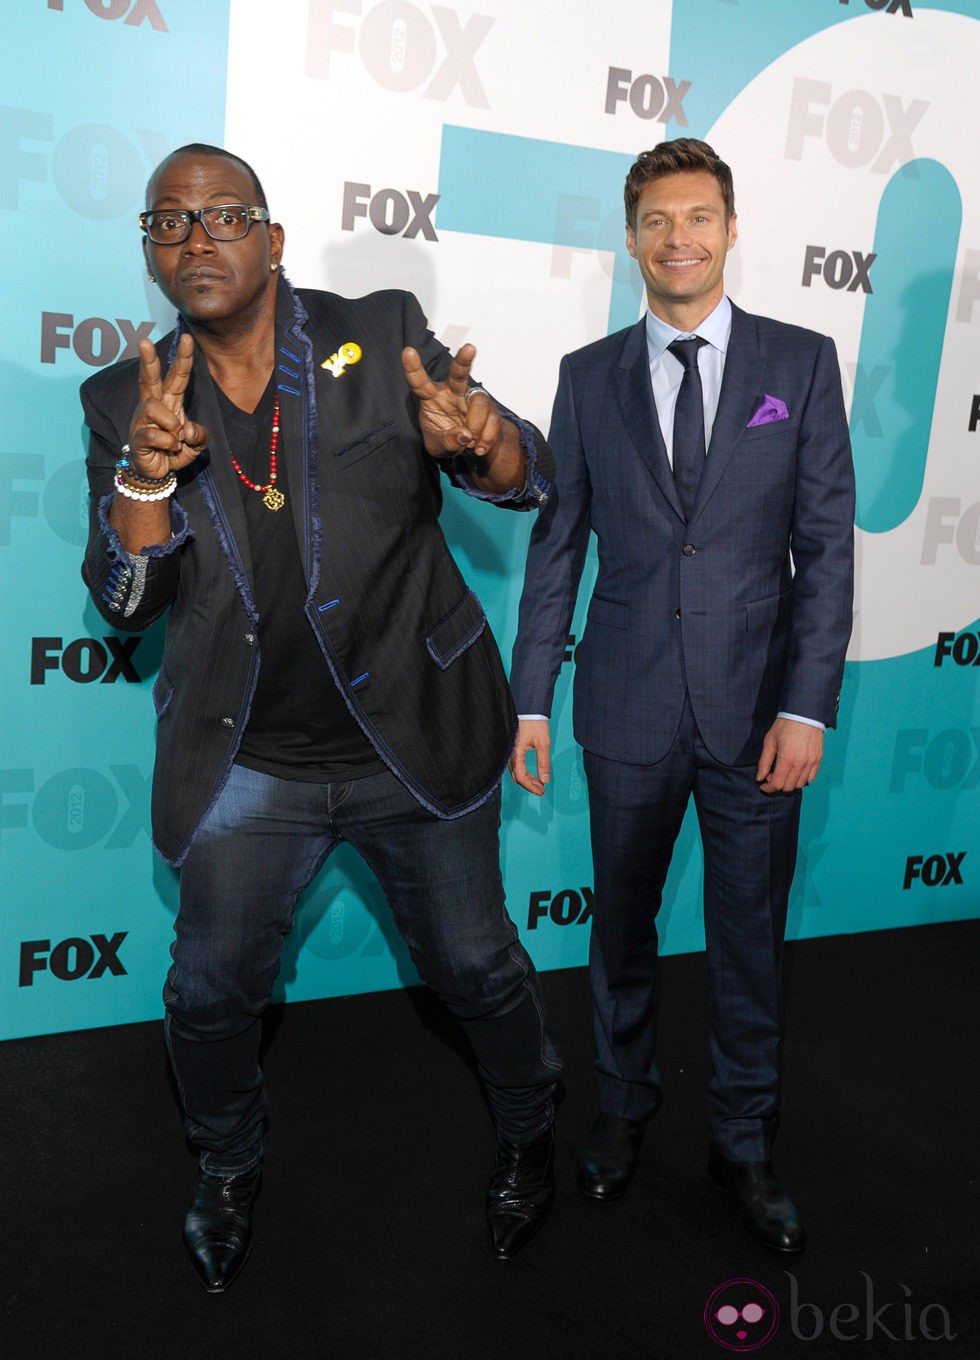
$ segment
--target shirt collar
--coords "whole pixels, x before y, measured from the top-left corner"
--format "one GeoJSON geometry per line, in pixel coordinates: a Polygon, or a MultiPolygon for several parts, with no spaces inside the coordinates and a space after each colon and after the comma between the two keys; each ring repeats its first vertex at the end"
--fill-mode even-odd
{"type": "MultiPolygon", "coordinates": [[[[715,309],[698,325],[696,334],[722,353],[726,353],[731,331],[732,317],[731,302],[724,294],[715,309]]],[[[651,362],[660,358],[672,342],[678,338],[691,336],[692,332],[679,331],[648,311],[646,315],[646,334],[649,357],[651,362]]]]}

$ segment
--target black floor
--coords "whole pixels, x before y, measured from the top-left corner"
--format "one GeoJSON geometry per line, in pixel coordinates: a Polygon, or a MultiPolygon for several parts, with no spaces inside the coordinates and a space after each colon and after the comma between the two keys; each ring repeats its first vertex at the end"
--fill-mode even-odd
{"type": "Polygon", "coordinates": [[[825,1356],[980,1357],[980,1263],[977,1185],[980,922],[969,922],[804,942],[790,946],[783,1124],[775,1161],[803,1211],[811,1246],[802,1257],[783,1258],[753,1244],[705,1176],[704,1088],[707,1080],[704,956],[666,959],[661,1054],[667,1102],[648,1135],[634,1187],[621,1204],[602,1206],[583,1200],[575,1189],[575,1155],[593,1115],[587,979],[581,969],[544,975],[551,1029],[566,1062],[566,1094],[559,1115],[559,1200],[542,1234],[515,1261],[495,1262],[485,1243],[481,1204],[493,1152],[486,1109],[451,1026],[423,991],[395,992],[291,1006],[272,1015],[265,1067],[274,1105],[253,1254],[246,1271],[224,1297],[206,1296],[183,1256],[179,1228],[195,1169],[182,1144],[157,1025],[137,1025],[0,1044],[3,1207],[2,1354],[5,1360],[252,1360],[403,1358],[434,1360],[681,1360],[743,1352],[755,1335],[724,1348],[705,1330],[704,1305],[717,1285],[741,1278],[747,1301],[761,1284],[779,1304],[779,1327],[759,1355],[819,1360],[825,1356]]]}

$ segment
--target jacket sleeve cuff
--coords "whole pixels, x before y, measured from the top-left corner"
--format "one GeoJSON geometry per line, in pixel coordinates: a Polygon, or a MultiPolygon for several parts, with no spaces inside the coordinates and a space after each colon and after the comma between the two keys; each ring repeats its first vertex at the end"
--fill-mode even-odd
{"type": "Polygon", "coordinates": [[[106,551],[111,558],[136,562],[143,558],[153,558],[169,556],[186,541],[190,534],[189,523],[186,513],[178,502],[170,500],[171,538],[167,543],[145,547],[139,554],[130,554],[123,545],[110,521],[109,517],[114,498],[114,492],[102,497],[99,503],[99,522],[104,534],[106,551]]]}
{"type": "Polygon", "coordinates": [[[179,569],[174,553],[191,536],[186,512],[173,500],[170,505],[171,537],[167,543],[144,548],[139,554],[128,553],[109,519],[113,495],[103,496],[98,505],[99,532],[91,539],[83,573],[96,605],[109,622],[128,620],[157,594],[169,592],[173,583],[169,580],[179,569]]]}
{"type": "Polygon", "coordinates": [[[526,458],[526,478],[523,488],[511,488],[502,493],[491,493],[477,489],[465,468],[463,457],[458,455],[450,460],[449,475],[454,484],[470,496],[508,509],[525,510],[540,508],[549,500],[553,484],[542,468],[537,434],[533,426],[512,413],[502,409],[500,414],[517,427],[521,444],[526,458]]]}

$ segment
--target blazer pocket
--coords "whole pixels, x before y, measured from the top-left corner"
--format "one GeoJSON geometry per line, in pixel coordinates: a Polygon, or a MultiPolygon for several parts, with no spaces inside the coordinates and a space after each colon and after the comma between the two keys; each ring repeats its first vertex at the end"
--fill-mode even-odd
{"type": "Polygon", "coordinates": [[[476,595],[468,589],[462,599],[445,618],[435,625],[426,638],[426,647],[436,664],[444,671],[483,633],[486,626],[486,616],[476,595]]]}
{"type": "Polygon", "coordinates": [[[597,624],[624,630],[628,629],[630,612],[628,604],[599,597],[593,596],[588,609],[587,620],[588,624],[597,624]]]}
{"type": "Polygon", "coordinates": [[[780,420],[766,422],[755,426],[747,426],[742,432],[739,443],[743,445],[755,442],[763,443],[773,439],[791,439],[795,443],[799,436],[799,420],[791,416],[780,420]]]}
{"type": "Polygon", "coordinates": [[[350,465],[375,452],[396,438],[397,434],[397,427],[394,421],[387,420],[362,435],[357,439],[333,450],[333,456],[339,460],[343,460],[343,465],[350,465]]]}
{"type": "Polygon", "coordinates": [[[784,592],[748,603],[745,607],[746,623],[746,630],[750,632],[760,628],[769,627],[775,622],[784,603],[789,601],[792,592],[784,592]]]}

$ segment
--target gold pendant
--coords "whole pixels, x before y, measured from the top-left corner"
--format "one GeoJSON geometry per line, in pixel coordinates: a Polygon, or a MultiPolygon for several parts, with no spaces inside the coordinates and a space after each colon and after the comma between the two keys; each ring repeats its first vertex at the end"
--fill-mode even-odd
{"type": "Polygon", "coordinates": [[[270,511],[277,511],[281,509],[285,502],[285,497],[279,490],[274,487],[269,487],[263,497],[263,502],[270,511]]]}

